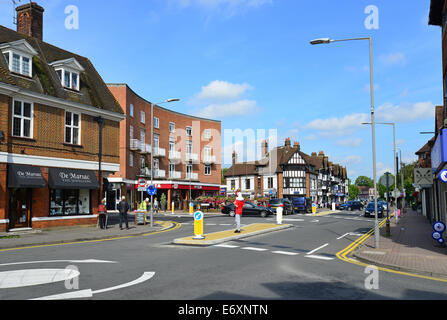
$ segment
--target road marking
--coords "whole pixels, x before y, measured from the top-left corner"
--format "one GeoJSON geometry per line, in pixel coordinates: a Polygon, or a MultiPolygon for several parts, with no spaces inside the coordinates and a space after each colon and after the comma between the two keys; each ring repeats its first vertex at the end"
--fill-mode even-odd
{"type": "Polygon", "coordinates": [[[280,251],[272,251],[272,253],[280,254],[284,255],[295,256],[299,254],[299,253],[292,252],[280,251]]]}
{"type": "Polygon", "coordinates": [[[237,248],[240,246],[233,245],[221,244],[217,244],[219,245],[214,245],[215,247],[228,248],[237,248]]]}
{"type": "Polygon", "coordinates": [[[347,233],[343,235],[336,239],[339,240],[343,238],[348,235],[353,236],[363,236],[364,234],[350,232],[348,233],[347,233]]]}
{"type": "Polygon", "coordinates": [[[306,255],[307,258],[310,258],[324,260],[334,260],[334,258],[327,257],[323,256],[313,255],[306,255]]]}
{"type": "Polygon", "coordinates": [[[245,247],[240,249],[245,250],[260,251],[267,251],[268,249],[261,248],[249,247],[245,247]]]}
{"type": "Polygon", "coordinates": [[[78,271],[69,269],[30,269],[26,270],[18,270],[12,271],[0,272],[0,289],[15,288],[40,285],[69,280],[77,277],[81,274],[78,271]]]}
{"type": "Polygon", "coordinates": [[[94,294],[98,294],[106,292],[113,291],[132,286],[142,283],[152,278],[155,274],[155,272],[144,272],[142,276],[135,280],[124,284],[112,287],[94,291],[91,289],[82,290],[78,291],[60,294],[54,295],[33,299],[30,300],[61,300],[66,299],[87,298],[91,298],[94,294]]]}
{"type": "Polygon", "coordinates": [[[19,262],[12,263],[0,264],[0,266],[10,266],[14,265],[31,264],[51,263],[71,263],[75,264],[90,263],[116,263],[118,262],[110,261],[106,261],[100,260],[90,259],[88,260],[57,260],[39,261],[19,262]]]}
{"type": "Polygon", "coordinates": [[[329,243],[327,243],[313,250],[306,254],[307,255],[311,255],[317,251],[329,245],[329,243]]]}

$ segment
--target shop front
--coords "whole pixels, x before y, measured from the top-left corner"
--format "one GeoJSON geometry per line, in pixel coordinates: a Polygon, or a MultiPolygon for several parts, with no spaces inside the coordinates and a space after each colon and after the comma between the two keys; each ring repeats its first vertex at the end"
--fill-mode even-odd
{"type": "Polygon", "coordinates": [[[431,152],[431,156],[432,172],[435,178],[434,181],[433,186],[434,218],[435,221],[442,221],[445,223],[447,220],[446,214],[447,206],[447,183],[443,177],[446,176],[442,174],[447,170],[447,129],[442,129],[437,136],[436,141],[433,146],[431,152]]]}
{"type": "Polygon", "coordinates": [[[31,166],[23,165],[9,164],[8,167],[8,185],[7,183],[9,197],[8,210],[9,230],[25,228],[31,228],[32,226],[33,189],[46,188],[46,184],[40,168],[31,166]]]}
{"type": "MultiPolygon", "coordinates": [[[[210,197],[218,195],[220,191],[220,185],[207,185],[196,183],[191,184],[185,183],[164,183],[154,182],[157,192],[155,196],[160,204],[163,193],[166,200],[167,210],[172,210],[171,206],[173,204],[175,210],[188,210],[189,202],[201,196],[210,196],[210,197]]],[[[149,184],[142,186],[135,183],[135,189],[137,193],[141,193],[141,198],[148,197],[146,191],[149,184]]]]}

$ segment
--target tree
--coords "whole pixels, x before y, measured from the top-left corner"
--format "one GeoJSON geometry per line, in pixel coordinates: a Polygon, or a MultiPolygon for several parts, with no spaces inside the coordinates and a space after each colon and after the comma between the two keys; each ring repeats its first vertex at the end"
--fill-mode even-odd
{"type": "Polygon", "coordinates": [[[355,185],[351,184],[349,186],[349,200],[353,200],[357,199],[359,193],[359,189],[355,185]]]}
{"type": "Polygon", "coordinates": [[[368,177],[364,176],[360,176],[356,179],[355,184],[357,186],[364,186],[373,187],[374,185],[374,183],[372,179],[368,177]]]}

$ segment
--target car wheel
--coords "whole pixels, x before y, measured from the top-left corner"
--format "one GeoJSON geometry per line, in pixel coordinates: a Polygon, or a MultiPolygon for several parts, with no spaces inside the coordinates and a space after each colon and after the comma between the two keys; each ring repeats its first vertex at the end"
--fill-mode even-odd
{"type": "Polygon", "coordinates": [[[350,206],[348,210],[351,211],[354,209],[351,207],[350,206]]]}
{"type": "Polygon", "coordinates": [[[262,211],[261,213],[261,217],[265,218],[266,216],[267,218],[268,213],[266,211],[262,211]]]}
{"type": "Polygon", "coordinates": [[[230,217],[235,217],[235,211],[230,211],[229,213],[230,217]]]}

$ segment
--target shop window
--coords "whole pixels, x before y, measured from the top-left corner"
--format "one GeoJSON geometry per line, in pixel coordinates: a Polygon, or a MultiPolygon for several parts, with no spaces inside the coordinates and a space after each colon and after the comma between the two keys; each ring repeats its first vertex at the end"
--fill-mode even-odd
{"type": "Polygon", "coordinates": [[[90,190],[71,190],[52,189],[50,192],[50,216],[83,215],[90,214],[90,190]]]}

